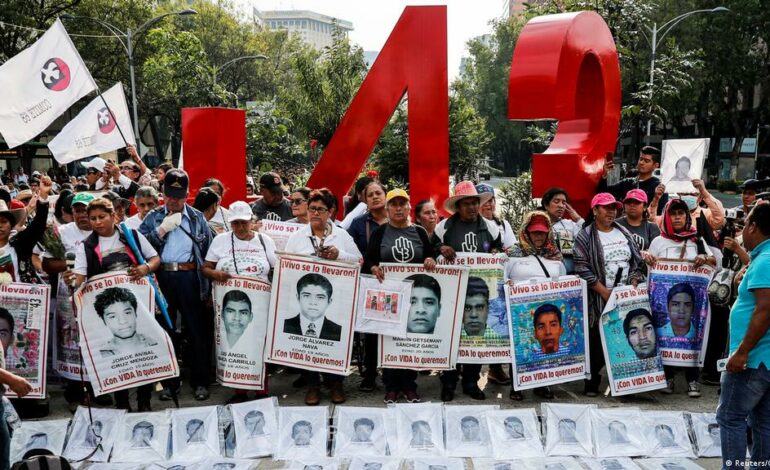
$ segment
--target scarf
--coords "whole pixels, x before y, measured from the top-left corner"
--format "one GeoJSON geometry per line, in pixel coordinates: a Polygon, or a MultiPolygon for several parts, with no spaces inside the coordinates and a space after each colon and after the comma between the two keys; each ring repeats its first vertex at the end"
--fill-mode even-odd
{"type": "Polygon", "coordinates": [[[551,221],[546,212],[542,211],[530,211],[524,215],[523,220],[518,232],[518,243],[510,248],[507,253],[511,257],[523,257],[535,255],[548,260],[562,261],[562,254],[556,244],[554,238],[551,221]],[[543,246],[537,249],[526,230],[534,216],[544,217],[549,228],[548,236],[543,246]]]}
{"type": "Polygon", "coordinates": [[[683,242],[688,240],[697,241],[697,229],[693,227],[691,214],[685,202],[679,198],[673,198],[667,203],[663,212],[663,219],[661,227],[661,235],[665,238],[679,242],[683,242]],[[680,232],[675,232],[672,225],[670,213],[675,204],[676,206],[683,207],[686,213],[686,219],[684,228],[680,232]]]}

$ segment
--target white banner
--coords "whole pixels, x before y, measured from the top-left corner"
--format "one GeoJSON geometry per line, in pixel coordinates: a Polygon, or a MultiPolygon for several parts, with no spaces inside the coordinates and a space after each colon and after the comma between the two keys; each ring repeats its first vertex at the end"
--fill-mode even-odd
{"type": "Polygon", "coordinates": [[[268,329],[269,339],[266,349],[266,361],[313,371],[347,375],[350,373],[350,361],[360,265],[329,261],[294,255],[280,255],[274,276],[274,288],[272,292],[268,317],[268,329]]]}
{"type": "Polygon", "coordinates": [[[406,333],[412,282],[389,279],[379,282],[373,275],[360,275],[359,290],[357,303],[355,331],[362,333],[370,333],[388,336],[404,336],[406,333]]]}
{"type": "MultiPolygon", "coordinates": [[[[7,331],[7,335],[0,336],[5,355],[6,370],[26,379],[31,383],[32,391],[24,398],[46,398],[46,380],[48,336],[50,287],[46,285],[13,283],[0,286],[0,332],[7,331]]],[[[4,394],[11,399],[17,396],[13,391],[7,389],[4,394]]]]}
{"type": "Polygon", "coordinates": [[[691,181],[695,179],[701,179],[706,158],[708,153],[710,138],[702,139],[688,139],[664,140],[662,144],[661,169],[661,182],[666,185],[666,192],[670,194],[677,193],[698,193],[691,181]]]}
{"type": "Polygon", "coordinates": [[[265,365],[263,359],[271,288],[270,284],[254,278],[240,277],[233,277],[224,283],[213,283],[213,298],[216,317],[216,334],[215,338],[217,367],[217,381],[225,386],[251,390],[264,390],[266,376],[265,365]]]}
{"type": "Polygon", "coordinates": [[[379,366],[384,367],[417,370],[450,370],[455,368],[458,354],[459,340],[468,274],[468,268],[457,266],[438,266],[432,271],[426,271],[422,265],[382,263],[381,267],[387,279],[406,280],[413,281],[407,325],[406,337],[379,336],[379,366]]]}
{"type": "Polygon", "coordinates": [[[80,333],[80,346],[93,389],[96,395],[127,389],[179,376],[179,369],[171,340],[154,318],[155,304],[153,291],[146,278],[131,282],[126,274],[107,273],[92,278],[81,286],[75,294],[75,303],[78,314],[80,333]]]}
{"type": "Polygon", "coordinates": [[[55,326],[52,330],[54,334],[53,349],[53,363],[55,371],[63,378],[77,381],[81,380],[81,373],[84,380],[88,380],[87,370],[80,368],[83,362],[79,345],[80,337],[77,319],[74,312],[72,296],[70,294],[70,287],[63,280],[60,275],[56,297],[54,318],[55,326]]]}
{"type": "Polygon", "coordinates": [[[79,99],[98,87],[95,83],[60,20],[58,18],[51,27],[31,46],[5,62],[0,69],[0,131],[9,148],[13,148],[30,140],[46,129],[50,124],[79,99]]]}
{"type": "Polygon", "coordinates": [[[258,222],[261,224],[259,232],[269,236],[274,242],[276,247],[276,251],[280,252],[284,251],[287,242],[290,236],[305,226],[305,224],[268,220],[270,219],[264,219],[258,222]]]}
{"type": "Polygon", "coordinates": [[[48,143],[48,147],[54,157],[61,165],[90,156],[104,153],[126,147],[124,137],[129,144],[136,145],[122,83],[117,83],[99,97],[95,98],[48,143]]]}

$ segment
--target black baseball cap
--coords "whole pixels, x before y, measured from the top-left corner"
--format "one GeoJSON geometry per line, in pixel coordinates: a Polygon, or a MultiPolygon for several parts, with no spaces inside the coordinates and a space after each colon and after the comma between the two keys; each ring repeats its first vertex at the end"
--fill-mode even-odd
{"type": "Polygon", "coordinates": [[[263,188],[267,189],[271,191],[275,191],[282,190],[282,181],[280,177],[277,173],[273,172],[269,172],[264,174],[260,177],[259,182],[260,188],[265,187],[263,188]]]}
{"type": "Polygon", "coordinates": [[[102,197],[108,200],[113,203],[113,206],[117,205],[121,205],[127,211],[130,206],[131,202],[127,199],[123,198],[113,191],[107,191],[102,197]]]}
{"type": "Polygon", "coordinates": [[[189,180],[187,173],[183,170],[179,169],[172,169],[165,173],[163,188],[164,195],[174,198],[185,198],[188,196],[189,180]]]}

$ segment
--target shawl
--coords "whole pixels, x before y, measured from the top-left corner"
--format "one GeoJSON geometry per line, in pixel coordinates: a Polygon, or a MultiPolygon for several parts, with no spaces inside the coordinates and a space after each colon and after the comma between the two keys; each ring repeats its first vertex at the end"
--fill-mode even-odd
{"type": "Polygon", "coordinates": [[[688,240],[697,241],[697,229],[693,226],[691,214],[685,202],[679,198],[673,198],[667,203],[663,212],[663,219],[660,227],[661,231],[661,235],[665,238],[679,242],[684,242],[688,240]],[[680,232],[675,232],[671,220],[671,212],[675,207],[680,208],[684,208],[686,215],[685,227],[680,232]]]}
{"type": "Polygon", "coordinates": [[[517,244],[508,249],[508,256],[513,257],[523,257],[535,255],[549,260],[562,261],[563,256],[555,242],[551,221],[546,212],[542,211],[530,211],[524,215],[521,226],[518,231],[518,244],[517,244]],[[548,236],[544,245],[540,248],[535,247],[526,229],[534,216],[543,217],[548,225],[549,229],[548,236]]]}

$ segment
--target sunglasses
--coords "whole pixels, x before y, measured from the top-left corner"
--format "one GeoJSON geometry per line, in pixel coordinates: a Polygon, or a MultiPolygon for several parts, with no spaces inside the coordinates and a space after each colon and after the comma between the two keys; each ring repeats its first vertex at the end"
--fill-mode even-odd
{"type": "Polygon", "coordinates": [[[308,211],[312,213],[323,214],[328,212],[329,210],[328,208],[315,206],[313,207],[308,207],[308,211]]]}
{"type": "Polygon", "coordinates": [[[301,198],[297,198],[299,199],[290,199],[290,203],[293,205],[300,205],[306,202],[308,200],[301,198]]]}
{"type": "Polygon", "coordinates": [[[90,174],[98,174],[99,172],[99,171],[94,169],[90,169],[85,173],[90,174]]]}

